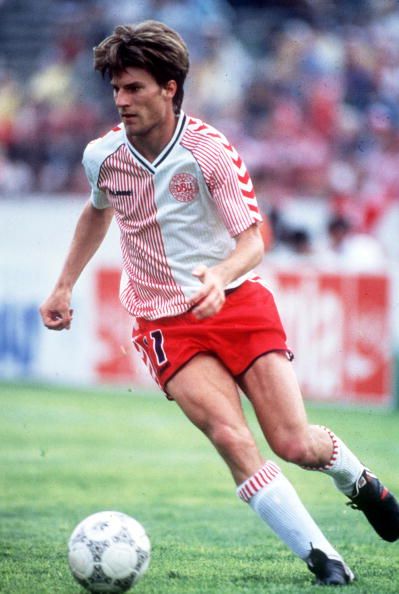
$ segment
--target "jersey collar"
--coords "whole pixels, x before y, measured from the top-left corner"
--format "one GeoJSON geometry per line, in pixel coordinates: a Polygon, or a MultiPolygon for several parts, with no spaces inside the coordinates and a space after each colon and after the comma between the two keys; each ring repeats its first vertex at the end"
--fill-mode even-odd
{"type": "Polygon", "coordinates": [[[123,126],[125,138],[125,142],[129,150],[137,161],[145,168],[152,173],[156,173],[156,168],[163,162],[173,149],[180,139],[183,133],[187,121],[187,117],[182,110],[179,115],[177,125],[172,138],[155,160],[151,163],[131,144],[127,137],[124,126],[123,126]]]}

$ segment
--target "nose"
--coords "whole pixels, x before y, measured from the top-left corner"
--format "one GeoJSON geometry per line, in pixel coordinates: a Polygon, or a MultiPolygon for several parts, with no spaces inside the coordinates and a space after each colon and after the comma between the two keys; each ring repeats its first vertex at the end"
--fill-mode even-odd
{"type": "Polygon", "coordinates": [[[116,91],[114,91],[114,98],[115,104],[117,108],[122,108],[128,105],[129,104],[128,99],[128,95],[123,89],[119,89],[116,91]]]}

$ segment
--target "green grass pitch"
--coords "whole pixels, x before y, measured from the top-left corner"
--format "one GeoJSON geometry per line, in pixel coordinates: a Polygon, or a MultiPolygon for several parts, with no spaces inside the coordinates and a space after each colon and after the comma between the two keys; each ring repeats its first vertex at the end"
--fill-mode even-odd
{"type": "MultiPolygon", "coordinates": [[[[149,571],[134,589],[137,594],[291,594],[316,592],[312,576],[301,561],[294,557],[235,495],[234,485],[226,468],[203,436],[182,415],[175,404],[167,401],[159,394],[143,394],[135,390],[82,390],[0,384],[0,592],[6,594],[77,594],[82,591],[70,575],[66,559],[66,543],[73,528],[84,517],[97,511],[115,509],[132,515],[145,525],[152,542],[153,552],[149,571]]],[[[352,594],[399,593],[399,543],[385,543],[376,536],[361,514],[345,506],[345,499],[333,486],[329,478],[281,463],[309,510],[359,577],[348,589],[352,594]]],[[[381,478],[386,484],[399,494],[399,414],[315,406],[309,407],[310,421],[331,426],[381,478]]],[[[246,405],[249,421],[261,441],[252,413],[246,405]]]]}

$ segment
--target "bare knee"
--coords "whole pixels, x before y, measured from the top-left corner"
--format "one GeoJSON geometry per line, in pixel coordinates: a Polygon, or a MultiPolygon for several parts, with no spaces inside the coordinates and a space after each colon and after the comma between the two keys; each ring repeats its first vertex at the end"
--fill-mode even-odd
{"type": "Polygon", "coordinates": [[[270,445],[275,454],[285,461],[299,465],[308,465],[313,463],[314,456],[313,454],[311,445],[309,440],[305,438],[298,438],[291,436],[281,436],[270,445]]]}
{"type": "Polygon", "coordinates": [[[243,455],[254,448],[256,448],[254,440],[252,435],[247,427],[235,426],[223,423],[219,423],[218,425],[210,428],[207,432],[209,438],[218,450],[222,453],[226,454],[229,458],[233,458],[243,455]]]}

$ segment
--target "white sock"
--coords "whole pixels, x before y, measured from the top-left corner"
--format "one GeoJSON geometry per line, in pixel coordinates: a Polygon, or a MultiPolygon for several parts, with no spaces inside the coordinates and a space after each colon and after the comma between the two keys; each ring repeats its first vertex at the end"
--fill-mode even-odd
{"type": "Polygon", "coordinates": [[[307,559],[311,551],[312,547],[322,550],[328,557],[343,560],[324,536],[303,505],[291,483],[286,479],[277,465],[268,460],[262,468],[237,488],[237,494],[243,501],[248,502],[251,507],[258,515],[291,550],[303,560],[307,559]]]}
{"type": "Polygon", "coordinates": [[[333,450],[330,462],[323,467],[314,468],[331,476],[338,490],[348,496],[353,494],[354,486],[364,470],[365,467],[344,443],[332,431],[325,427],[321,427],[328,433],[331,438],[333,446],[333,450]]]}

